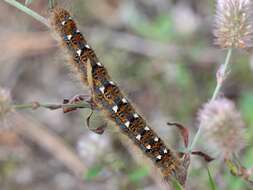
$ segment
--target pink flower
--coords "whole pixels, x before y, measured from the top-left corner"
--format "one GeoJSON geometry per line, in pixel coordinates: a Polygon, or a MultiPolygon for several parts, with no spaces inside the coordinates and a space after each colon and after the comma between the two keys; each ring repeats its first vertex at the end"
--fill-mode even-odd
{"type": "Polygon", "coordinates": [[[235,106],[233,102],[225,98],[220,98],[210,102],[204,105],[203,109],[199,112],[198,116],[199,124],[203,129],[204,136],[206,141],[204,142],[209,145],[211,149],[213,149],[218,152],[224,157],[229,156],[233,153],[238,153],[244,146],[244,124],[241,117],[240,113],[237,111],[235,106]]]}
{"type": "Polygon", "coordinates": [[[216,10],[216,14],[214,24],[215,24],[215,28],[213,32],[215,37],[215,44],[216,44],[223,48],[248,48],[253,46],[253,8],[251,0],[217,0],[216,10]]]}

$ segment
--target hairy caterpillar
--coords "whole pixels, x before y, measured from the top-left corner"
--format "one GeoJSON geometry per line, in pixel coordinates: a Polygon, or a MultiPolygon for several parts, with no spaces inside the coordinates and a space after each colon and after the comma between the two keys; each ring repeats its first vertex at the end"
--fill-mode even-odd
{"type": "Polygon", "coordinates": [[[68,51],[72,60],[71,63],[77,71],[85,85],[88,85],[91,90],[93,99],[97,107],[101,110],[105,111],[110,118],[110,120],[114,122],[116,126],[120,127],[121,131],[129,137],[143,152],[146,156],[153,160],[154,165],[158,167],[166,181],[170,181],[172,177],[184,186],[186,180],[188,164],[184,160],[178,153],[166,147],[165,143],[157,135],[149,126],[146,122],[135,110],[131,104],[123,94],[115,83],[111,79],[106,69],[99,61],[95,53],[87,43],[84,37],[77,28],[76,24],[68,12],[61,8],[54,8],[51,12],[51,24],[54,31],[59,35],[63,45],[68,51]]]}

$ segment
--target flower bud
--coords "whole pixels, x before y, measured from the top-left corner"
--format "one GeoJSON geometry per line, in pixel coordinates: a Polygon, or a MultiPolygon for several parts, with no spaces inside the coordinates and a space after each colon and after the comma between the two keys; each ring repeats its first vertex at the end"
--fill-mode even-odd
{"type": "Polygon", "coordinates": [[[204,137],[206,141],[205,141],[210,147],[212,151],[212,149],[217,152],[221,153],[224,158],[234,153],[238,153],[244,146],[244,124],[241,117],[240,113],[237,111],[235,106],[233,102],[225,98],[220,98],[210,102],[204,105],[203,109],[199,111],[198,118],[200,127],[202,127],[204,137]]]}
{"type": "Polygon", "coordinates": [[[248,48],[253,46],[253,8],[251,0],[217,0],[216,11],[215,22],[214,20],[215,27],[213,32],[215,37],[215,44],[220,46],[222,48],[248,48]]]}

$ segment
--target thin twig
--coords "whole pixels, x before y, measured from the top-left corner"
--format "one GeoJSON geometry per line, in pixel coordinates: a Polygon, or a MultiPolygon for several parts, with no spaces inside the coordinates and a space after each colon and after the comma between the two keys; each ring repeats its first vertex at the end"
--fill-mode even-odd
{"type": "Polygon", "coordinates": [[[3,0],[7,3],[8,3],[13,6],[22,11],[31,16],[35,19],[42,23],[48,27],[50,27],[49,23],[48,23],[47,19],[46,19],[37,13],[30,9],[24,5],[14,0],[3,0]]]}
{"type": "Polygon", "coordinates": [[[77,103],[60,104],[53,104],[45,103],[41,103],[34,101],[36,102],[26,103],[28,104],[23,104],[13,105],[13,108],[16,109],[36,109],[41,107],[44,108],[52,110],[67,108],[91,108],[90,104],[88,103],[83,102],[77,103]]]}
{"type": "Polygon", "coordinates": [[[48,0],[49,9],[52,9],[55,5],[55,1],[53,0],[48,0]]]}
{"type": "Polygon", "coordinates": [[[223,83],[226,77],[226,75],[228,67],[232,52],[232,48],[230,48],[227,53],[226,59],[224,65],[222,65],[222,70],[221,68],[220,73],[216,74],[220,76],[217,76],[217,84],[215,90],[211,99],[211,101],[215,100],[217,98],[223,83]]]}

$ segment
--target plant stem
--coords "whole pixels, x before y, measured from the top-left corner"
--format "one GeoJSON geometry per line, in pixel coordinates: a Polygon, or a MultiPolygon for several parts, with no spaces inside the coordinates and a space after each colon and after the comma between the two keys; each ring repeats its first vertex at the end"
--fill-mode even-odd
{"type": "Polygon", "coordinates": [[[48,27],[50,27],[49,23],[48,23],[47,19],[46,19],[37,13],[30,9],[24,5],[14,0],[3,0],[7,3],[8,3],[13,6],[22,11],[31,16],[35,19],[42,23],[48,27]]]}
{"type": "Polygon", "coordinates": [[[41,107],[53,110],[57,109],[66,108],[91,108],[91,107],[88,103],[80,102],[82,103],[68,104],[51,104],[47,103],[31,102],[33,103],[21,104],[17,105],[13,105],[13,108],[16,109],[28,109],[33,108],[31,109],[36,109],[40,107],[41,107]]]}
{"type": "Polygon", "coordinates": [[[215,100],[217,97],[224,81],[225,79],[225,77],[228,67],[232,52],[232,48],[230,48],[227,53],[227,54],[224,65],[221,72],[221,79],[219,82],[217,79],[217,84],[215,90],[211,99],[211,101],[215,100]]]}
{"type": "Polygon", "coordinates": [[[49,9],[52,9],[55,5],[55,1],[53,0],[49,0],[48,5],[49,5],[49,9]]]}
{"type": "MultiPolygon", "coordinates": [[[[221,71],[220,75],[220,79],[217,79],[217,84],[211,99],[210,101],[214,101],[217,98],[223,83],[225,79],[225,74],[226,76],[227,71],[231,56],[232,52],[232,48],[230,48],[227,53],[226,57],[225,62],[221,71]]],[[[188,150],[190,153],[195,146],[200,136],[202,130],[202,126],[199,126],[198,130],[189,148],[188,149],[188,150]]]]}

